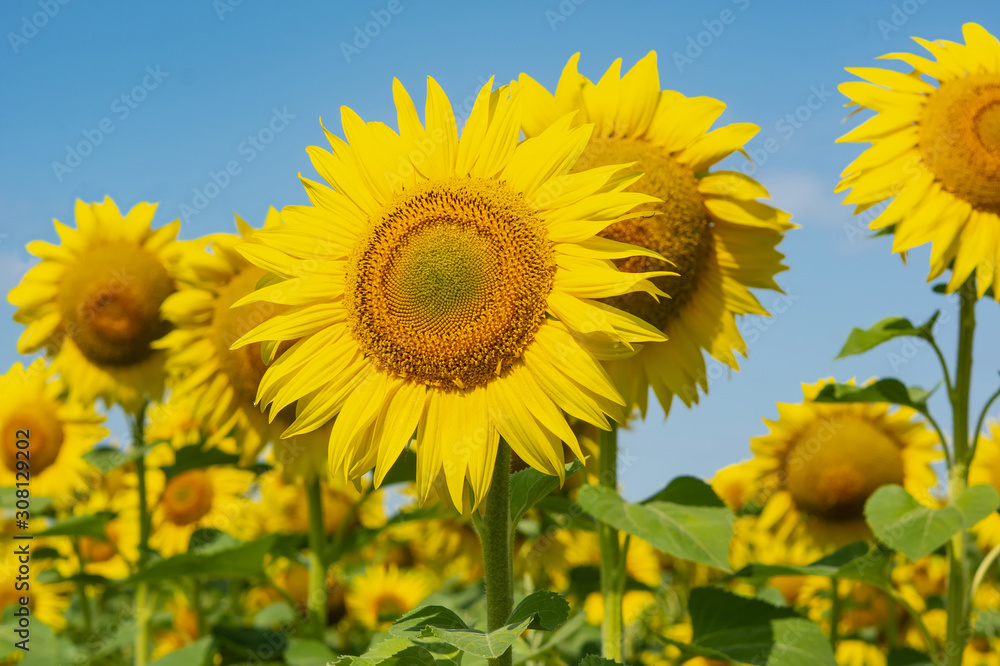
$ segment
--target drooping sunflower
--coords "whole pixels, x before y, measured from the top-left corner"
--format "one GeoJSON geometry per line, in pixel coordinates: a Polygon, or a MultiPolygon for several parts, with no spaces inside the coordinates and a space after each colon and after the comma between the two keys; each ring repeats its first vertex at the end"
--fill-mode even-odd
{"type": "Polygon", "coordinates": [[[169,324],[160,317],[160,304],[176,289],[172,271],[179,249],[174,239],[179,229],[179,220],[154,230],[150,227],[157,205],[144,202],[135,205],[124,217],[110,197],[101,202],[88,204],[78,200],[75,209],[76,229],[54,221],[62,245],[33,240],[26,249],[42,261],[27,272],[20,284],[9,292],[8,300],[18,308],[13,319],[28,326],[18,341],[18,351],[24,355],[43,349],[54,357],[53,364],[74,396],[86,404],[101,396],[108,404],[119,403],[128,411],[135,412],[146,397],[159,398],[163,388],[163,355],[150,345],[169,330],[169,324]]]}
{"type": "Polygon", "coordinates": [[[763,419],[769,427],[768,434],[751,439],[751,447],[761,471],[759,486],[766,500],[759,522],[761,529],[776,529],[779,538],[813,544],[826,552],[871,535],[863,514],[866,501],[879,487],[889,484],[900,484],[921,503],[932,506],[936,501],[930,491],[938,482],[930,463],[941,458],[938,438],[912,409],[903,407],[890,411],[887,404],[839,404],[812,402],[823,387],[834,380],[826,379],[811,385],[803,384],[804,401],[799,404],[778,403],[778,420],[763,419]]]}
{"type": "Polygon", "coordinates": [[[310,148],[313,165],[333,187],[303,179],[313,205],[285,207],[282,227],[257,232],[236,250],[273,275],[268,285],[238,303],[265,302],[290,306],[239,339],[234,348],[262,342],[265,356],[277,351],[279,342],[298,340],[265,371],[257,396],[275,414],[297,399],[296,420],[283,436],[310,431],[337,416],[330,438],[330,472],[356,479],[374,467],[377,485],[417,431],[417,495],[422,503],[440,476],[455,507],[469,507],[466,480],[477,505],[488,489],[500,435],[532,467],[564,479],[563,441],[582,459],[578,442],[561,411],[604,427],[623,402],[591,348],[662,340],[661,333],[636,317],[594,300],[638,290],[661,294],[646,278],[660,273],[629,274],[617,271],[610,258],[655,253],[595,236],[652,196],[624,190],[641,176],[616,165],[569,174],[590,136],[591,127],[569,128],[569,117],[533,139],[519,142],[522,100],[516,82],[491,93],[492,80],[480,91],[460,139],[449,100],[434,80],[429,78],[424,126],[401,83],[393,83],[400,133],[380,123],[365,122],[345,106],[341,115],[347,142],[328,132],[333,152],[310,148]]]}
{"type": "MultiPolygon", "coordinates": [[[[188,245],[179,262],[180,289],[164,301],[163,314],[175,329],[154,345],[169,351],[167,367],[173,392],[184,396],[192,410],[192,417],[210,437],[209,444],[231,434],[241,446],[244,464],[251,464],[268,442],[275,443],[274,460],[290,478],[310,478],[325,468],[329,429],[302,434],[288,439],[279,439],[280,434],[290,426],[294,417],[294,406],[273,414],[270,420],[255,405],[259,382],[266,369],[259,342],[232,351],[229,346],[255,326],[288,309],[286,305],[264,302],[233,305],[255,290],[268,271],[251,264],[233,248],[255,230],[236,215],[237,234],[213,234],[202,243],[188,245]]],[[[262,228],[269,231],[280,227],[281,221],[277,211],[271,207],[262,228]]]]}
{"type": "Polygon", "coordinates": [[[92,466],[81,456],[109,433],[102,425],[104,417],[96,413],[92,404],[85,405],[75,400],[65,400],[66,384],[54,375],[53,367],[43,359],[37,359],[26,368],[20,363],[15,363],[8,372],[0,377],[0,431],[3,437],[0,452],[0,485],[13,488],[17,482],[29,482],[32,495],[55,498],[60,505],[71,502],[73,493],[92,466]]]}
{"type": "Polygon", "coordinates": [[[418,569],[400,569],[394,564],[375,564],[351,579],[346,598],[346,604],[349,614],[362,625],[373,630],[386,628],[397,618],[416,607],[433,589],[433,580],[426,572],[418,569]]]}
{"type": "MultiPolygon", "coordinates": [[[[974,458],[970,466],[968,480],[970,485],[989,484],[1000,491],[1000,422],[993,422],[988,427],[988,435],[981,435],[977,444],[974,458]]],[[[974,526],[973,531],[976,537],[977,544],[983,551],[988,551],[1000,544],[1000,513],[994,512],[974,526]]]]}
{"type": "MultiPolygon", "coordinates": [[[[877,114],[838,140],[873,144],[845,169],[837,191],[851,190],[843,202],[856,205],[857,214],[892,198],[891,203],[870,222],[871,229],[894,231],[893,252],[903,252],[928,242],[932,243],[928,281],[953,268],[947,291],[958,289],[974,272],[979,296],[1000,280],[1000,93],[1000,42],[978,24],[968,23],[962,26],[966,44],[912,38],[933,56],[933,60],[909,53],[891,53],[880,57],[898,60],[913,68],[909,73],[870,67],[850,68],[846,71],[867,80],[842,83],[838,89],[862,109],[874,110],[877,114]],[[936,80],[936,86],[926,80],[926,76],[936,80]]],[[[994,288],[995,297],[1000,300],[1000,289],[994,288]]]]}
{"type": "MultiPolygon", "coordinates": [[[[638,406],[644,417],[650,385],[666,412],[675,394],[689,407],[699,400],[698,387],[708,391],[708,380],[702,350],[734,369],[739,369],[735,352],[746,355],[746,346],[737,327],[735,314],[768,314],[749,288],[781,290],[773,277],[783,269],[783,256],[775,249],[785,231],[794,227],[788,214],[757,200],[769,196],[767,190],[752,178],[740,172],[707,169],[738,150],[760,130],[754,123],[737,123],[708,131],[727,105],[709,97],[690,97],[660,88],[655,51],[639,61],[624,77],[620,76],[621,60],[616,60],[596,85],[577,71],[578,53],[569,59],[553,95],[525,73],[520,76],[526,95],[524,123],[525,136],[535,136],[573,112],[572,124],[595,123],[593,135],[575,168],[581,169],[633,161],[646,176],[628,189],[647,192],[663,201],[642,206],[660,214],[619,222],[603,230],[602,237],[650,248],[672,262],[677,274],[653,280],[671,297],[657,301],[648,294],[630,293],[609,298],[606,302],[640,317],[665,333],[669,343],[647,345],[627,362],[611,358],[605,365],[630,406],[638,406]]],[[[622,271],[637,272],[661,269],[665,264],[654,257],[637,255],[615,259],[622,271]]]]}

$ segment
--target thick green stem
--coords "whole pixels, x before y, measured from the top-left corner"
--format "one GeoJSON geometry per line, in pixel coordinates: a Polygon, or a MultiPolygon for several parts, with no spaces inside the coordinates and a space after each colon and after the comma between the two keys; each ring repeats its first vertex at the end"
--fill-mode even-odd
{"type": "MultiPolygon", "coordinates": [[[[970,278],[960,289],[960,306],[958,352],[954,389],[952,393],[954,462],[949,477],[949,502],[954,503],[961,497],[967,486],[970,447],[969,418],[969,399],[972,369],[973,343],[975,323],[976,288],[974,278],[970,278]]],[[[945,657],[947,666],[960,666],[969,633],[968,629],[969,583],[965,531],[955,534],[948,546],[949,563],[945,657]]]]}
{"type": "Polygon", "coordinates": [[[309,613],[311,633],[318,640],[322,640],[326,624],[327,606],[326,569],[324,554],[325,542],[321,481],[317,475],[309,484],[307,489],[310,527],[309,536],[310,555],[309,560],[309,585],[307,605],[309,613]]]}
{"type": "MultiPolygon", "coordinates": [[[[624,554],[619,542],[619,532],[610,526],[599,522],[597,526],[600,549],[600,578],[604,609],[602,627],[602,649],[603,657],[624,664],[624,632],[622,610],[622,605],[624,582],[624,554]]],[[[617,428],[613,425],[611,431],[601,431],[599,435],[599,484],[611,488],[617,492],[617,428]]]]}
{"type": "MultiPolygon", "coordinates": [[[[147,562],[149,551],[150,519],[146,479],[145,452],[141,449],[145,446],[144,435],[146,406],[145,402],[133,416],[132,422],[133,450],[140,452],[135,462],[137,478],[139,533],[139,548],[137,568],[139,572],[143,571],[147,562]]],[[[135,642],[135,666],[146,666],[149,654],[150,622],[153,610],[149,607],[149,583],[140,581],[136,588],[135,599],[137,628],[135,642]]]]}
{"type": "Polygon", "coordinates": [[[831,595],[830,640],[831,646],[835,653],[839,637],[839,625],[842,609],[842,600],[839,593],[838,586],[838,579],[835,575],[830,577],[831,590],[830,595],[831,595]]]}
{"type": "MultiPolygon", "coordinates": [[[[509,445],[501,438],[499,445],[490,488],[486,496],[483,522],[480,536],[482,541],[487,607],[487,630],[492,631],[505,625],[513,609],[513,571],[510,517],[510,473],[511,455],[509,445]]],[[[502,656],[488,661],[493,666],[511,666],[513,662],[512,649],[508,649],[502,656]]]]}
{"type": "MultiPolygon", "coordinates": [[[[93,634],[93,626],[91,617],[90,606],[86,591],[86,586],[83,580],[77,580],[77,587],[85,633],[88,638],[93,634]]],[[[75,553],[78,559],[79,567],[79,572],[81,576],[85,575],[85,565],[78,537],[73,537],[72,541],[75,553]]]]}

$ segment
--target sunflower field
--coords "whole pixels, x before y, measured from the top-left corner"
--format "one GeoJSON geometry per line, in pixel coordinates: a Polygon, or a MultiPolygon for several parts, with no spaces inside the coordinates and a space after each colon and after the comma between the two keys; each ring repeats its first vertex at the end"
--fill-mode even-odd
{"type": "MultiPolygon", "coordinates": [[[[886,46],[839,51],[836,90],[813,85],[805,102],[762,130],[746,87],[776,86],[797,55],[763,32],[758,48],[774,61],[759,78],[709,71],[750,20],[795,21],[747,0],[676,9],[676,17],[704,16],[686,41],[647,39],[674,9],[560,2],[534,8],[534,21],[560,49],[560,60],[517,41],[514,77],[485,75],[464,100],[447,67],[463,67],[441,31],[478,27],[486,51],[502,31],[501,11],[390,2],[362,10],[357,28],[297,16],[300,29],[335,32],[325,49],[376,82],[368,89],[319,89],[321,62],[302,60],[326,112],[322,124],[280,106],[188,195],[167,195],[178,214],[147,200],[180,175],[137,157],[113,165],[127,187],[103,178],[103,163],[172,87],[198,87],[202,69],[151,66],[51,163],[61,214],[50,227],[13,187],[1,197],[17,247],[10,256],[8,364],[0,370],[0,663],[29,665],[286,666],[624,665],[663,666],[1000,666],[1000,394],[995,376],[1000,266],[1000,15],[987,3],[975,17],[912,0],[875,9],[867,29],[886,46]],[[774,175],[782,196],[771,196],[767,162],[798,155],[802,144],[841,173],[818,190],[803,176],[774,175]],[[856,255],[810,235],[821,199],[847,205],[842,224],[856,255]],[[634,23],[628,58],[600,59],[599,12],[612,30],[634,23]],[[293,194],[266,186],[273,173],[295,178],[276,146],[308,157],[293,194]],[[863,262],[913,285],[918,298],[851,275],[863,262]],[[802,139],[812,115],[837,118],[837,146],[802,139]],[[273,204],[232,215],[208,206],[218,197],[273,204]],[[734,114],[702,81],[726,81],[741,102],[734,114]],[[392,46],[414,24],[427,52],[392,46]],[[423,70],[419,85],[380,72],[423,70]],[[741,422],[744,404],[758,410],[756,427],[741,422]],[[814,298],[794,274],[816,274],[814,298]],[[931,31],[910,41],[895,33],[919,27],[931,31]]],[[[40,0],[9,11],[12,71],[96,12],[64,0],[40,0]]],[[[281,86],[282,48],[303,52],[310,38],[276,34],[241,52],[256,76],[281,86]]],[[[215,0],[199,10],[224,29],[278,33],[238,0],[215,0]]],[[[186,34],[169,9],[119,5],[133,26],[163,23],[152,39],[186,34]]],[[[99,44],[80,61],[38,66],[91,69],[128,55],[99,44]]],[[[168,117],[193,127],[206,122],[190,92],[168,117]]],[[[244,82],[218,88],[240,106],[261,92],[244,82]]],[[[164,155],[186,151],[193,142],[159,144],[164,155]]],[[[92,41],[110,40],[109,25],[97,22],[92,41]]],[[[122,38],[121,50],[140,47],[142,32],[122,38]]]]}

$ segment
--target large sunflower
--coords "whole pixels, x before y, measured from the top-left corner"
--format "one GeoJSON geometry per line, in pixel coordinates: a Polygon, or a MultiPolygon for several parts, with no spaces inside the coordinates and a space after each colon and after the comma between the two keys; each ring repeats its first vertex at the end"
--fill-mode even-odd
{"type": "MultiPolygon", "coordinates": [[[[909,73],[866,67],[846,70],[870,82],[842,83],[838,89],[860,107],[873,110],[877,114],[838,140],[873,144],[845,169],[837,191],[851,189],[844,202],[855,204],[857,214],[891,198],[892,202],[869,224],[872,229],[894,229],[893,251],[902,252],[931,241],[930,281],[952,266],[948,290],[955,290],[975,272],[979,297],[1000,278],[1000,65],[1000,42],[982,27],[969,22],[962,27],[966,44],[913,38],[936,58],[932,60],[909,53],[891,53],[880,57],[899,60],[915,69],[909,73]],[[935,78],[937,87],[924,79],[935,78]]],[[[1000,300],[1000,289],[994,288],[995,297],[1000,300]]]]}
{"type": "Polygon", "coordinates": [[[760,489],[767,499],[758,524],[763,529],[776,529],[779,537],[812,543],[826,551],[871,536],[863,515],[865,502],[878,487],[889,484],[900,484],[920,502],[932,506],[935,501],[930,492],[938,481],[930,463],[941,457],[937,436],[921,421],[914,419],[916,412],[903,406],[891,412],[886,404],[835,404],[812,402],[822,388],[834,380],[827,379],[811,385],[802,384],[805,401],[799,404],[778,403],[778,420],[763,419],[769,427],[769,434],[752,439],[751,446],[761,470],[760,489]]]}
{"type": "MultiPolygon", "coordinates": [[[[641,207],[661,214],[620,222],[604,230],[601,236],[653,249],[674,263],[677,273],[653,281],[671,296],[658,302],[646,294],[632,293],[616,296],[606,301],[655,325],[669,337],[669,343],[648,345],[627,362],[613,360],[605,365],[630,406],[638,406],[645,416],[648,390],[651,385],[665,412],[676,394],[688,407],[699,400],[698,385],[707,392],[708,382],[702,349],[733,369],[739,369],[735,352],[747,353],[736,323],[735,314],[768,315],[749,287],[780,290],[773,277],[785,268],[776,246],[791,225],[788,214],[756,200],[769,194],[757,181],[737,171],[708,172],[709,167],[737,151],[760,129],[751,123],[737,123],[707,132],[726,107],[723,102],[707,97],[688,98],[677,92],[660,89],[655,52],[651,52],[621,78],[621,60],[616,60],[596,85],[577,72],[578,53],[567,62],[554,95],[524,73],[521,78],[526,94],[524,128],[526,136],[535,136],[573,112],[571,124],[595,123],[595,132],[575,168],[580,169],[633,161],[647,176],[628,189],[646,192],[663,200],[641,207]]],[[[616,257],[620,269],[630,272],[647,271],[665,266],[653,256],[616,257]]]]}
{"type": "Polygon", "coordinates": [[[54,365],[74,396],[87,403],[101,396],[107,403],[117,402],[133,413],[146,397],[158,398],[163,388],[163,353],[153,349],[150,344],[169,330],[169,325],[160,318],[160,303],[176,289],[172,273],[179,246],[174,240],[179,228],[179,220],[154,230],[150,227],[156,204],[138,203],[124,217],[110,197],[100,203],[88,204],[78,200],[75,208],[76,230],[54,220],[62,245],[32,240],[26,250],[43,260],[27,272],[19,286],[9,291],[8,300],[18,308],[13,319],[28,326],[18,341],[18,352],[28,354],[43,348],[54,357],[54,365]]]}
{"type": "MultiPolygon", "coordinates": [[[[255,405],[258,386],[266,368],[259,342],[231,351],[231,344],[258,324],[289,307],[264,301],[232,306],[254,290],[268,272],[251,264],[233,248],[255,230],[237,215],[238,234],[213,234],[201,244],[188,246],[179,263],[180,289],[163,303],[164,317],[173,324],[174,330],[156,343],[156,347],[169,350],[167,368],[173,393],[185,396],[192,407],[192,415],[204,431],[211,433],[210,443],[231,433],[241,444],[244,464],[251,464],[268,442],[276,443],[275,461],[291,478],[307,478],[324,469],[329,428],[283,440],[278,436],[290,426],[294,417],[294,408],[288,408],[267,418],[255,405]]],[[[282,225],[278,212],[271,207],[262,228],[272,230],[282,225]]]]}
{"type": "Polygon", "coordinates": [[[72,495],[90,469],[90,464],[81,457],[109,432],[101,425],[105,418],[95,412],[93,405],[85,405],[73,400],[65,401],[66,384],[55,377],[52,367],[43,359],[36,359],[26,370],[21,363],[15,363],[8,372],[0,377],[0,429],[3,439],[0,449],[0,485],[13,489],[19,483],[29,483],[32,495],[56,498],[60,505],[72,502],[72,495]]]}
{"type": "Polygon", "coordinates": [[[492,81],[480,91],[460,140],[450,103],[436,82],[429,78],[424,127],[403,85],[393,83],[400,134],[380,123],[365,123],[346,106],[341,113],[347,141],[327,133],[334,152],[310,148],[313,164],[333,188],[303,179],[313,206],[286,206],[281,227],[258,232],[236,250],[277,278],[238,304],[259,301],[290,306],[236,341],[235,348],[261,342],[267,356],[278,350],[274,342],[298,340],[265,371],[257,397],[276,413],[298,399],[296,420],[283,436],[308,432],[337,416],[330,438],[330,472],[355,479],[374,467],[377,485],[417,431],[418,498],[423,502],[440,474],[455,507],[467,506],[466,479],[477,504],[488,490],[500,435],[528,465],[564,478],[563,441],[581,458],[578,442],[560,410],[603,427],[622,400],[589,346],[623,345],[663,339],[663,334],[636,317],[593,300],[639,290],[662,293],[645,278],[661,273],[629,274],[617,271],[610,258],[655,253],[594,236],[653,197],[623,190],[641,177],[618,166],[568,173],[590,137],[591,127],[569,128],[569,117],[535,138],[520,143],[521,99],[516,82],[491,93],[492,81]]]}

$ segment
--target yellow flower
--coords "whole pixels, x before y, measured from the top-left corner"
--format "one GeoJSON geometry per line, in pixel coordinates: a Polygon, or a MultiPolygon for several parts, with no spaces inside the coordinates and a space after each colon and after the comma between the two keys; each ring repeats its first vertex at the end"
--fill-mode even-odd
{"type": "Polygon", "coordinates": [[[171,448],[175,451],[187,446],[199,445],[203,448],[217,448],[227,453],[237,453],[239,448],[234,438],[226,432],[214,430],[200,418],[197,398],[189,394],[185,394],[175,390],[171,392],[169,400],[151,404],[148,409],[146,427],[144,435],[147,442],[169,442],[171,448]]]}
{"type": "Polygon", "coordinates": [[[929,505],[936,501],[929,492],[938,482],[930,463],[940,457],[936,435],[921,421],[914,421],[916,411],[902,407],[890,412],[886,404],[834,404],[811,402],[823,387],[834,380],[828,379],[809,385],[803,384],[804,402],[799,404],[778,403],[779,418],[775,421],[764,419],[770,430],[769,434],[752,439],[751,447],[763,473],[759,484],[770,495],[759,519],[763,529],[776,528],[779,535],[808,540],[827,551],[871,536],[863,515],[865,501],[883,484],[900,484],[919,501],[929,505]]]}
{"type": "Polygon", "coordinates": [[[901,562],[894,566],[891,575],[894,584],[901,595],[909,604],[919,611],[924,611],[927,607],[927,600],[933,597],[944,598],[947,589],[948,565],[946,557],[932,554],[924,557],[916,562],[901,562]]]}
{"type": "Polygon", "coordinates": [[[591,350],[663,339],[662,334],[637,318],[594,300],[638,290],[662,293],[645,278],[659,274],[619,273],[609,258],[651,252],[595,236],[652,196],[623,192],[640,174],[621,174],[619,165],[569,174],[590,135],[590,127],[570,128],[567,121],[519,144],[522,100],[516,83],[491,93],[492,81],[480,91],[460,140],[451,106],[438,84],[429,78],[424,127],[402,84],[393,83],[400,134],[381,123],[366,123],[345,106],[341,115],[347,142],[328,132],[333,152],[310,148],[314,166],[333,187],[303,180],[313,205],[285,207],[281,227],[256,232],[236,250],[273,275],[261,289],[235,303],[265,302],[290,306],[236,341],[235,349],[258,342],[269,359],[281,343],[295,341],[264,373],[257,396],[275,414],[298,399],[295,422],[282,435],[288,437],[313,430],[336,416],[329,447],[330,473],[356,479],[374,468],[377,486],[416,431],[418,499],[423,503],[440,474],[452,505],[467,509],[471,487],[474,507],[488,491],[500,435],[520,458],[537,470],[564,478],[563,441],[582,459],[579,445],[562,412],[610,428],[605,415],[620,413],[621,398],[591,350]]]}
{"type": "Polygon", "coordinates": [[[757,459],[749,459],[719,469],[709,482],[715,492],[733,512],[738,512],[757,499],[757,482],[760,476],[757,459]]]}
{"type": "MultiPolygon", "coordinates": [[[[639,622],[648,610],[656,604],[656,597],[654,593],[646,590],[627,590],[622,597],[622,623],[627,627],[639,622]]],[[[593,592],[588,595],[584,602],[584,609],[587,623],[596,626],[601,626],[604,616],[604,606],[603,595],[599,592],[593,592]]]]}
{"type": "Polygon", "coordinates": [[[883,650],[877,646],[861,640],[841,640],[837,643],[836,654],[836,663],[845,666],[886,666],[887,657],[883,650]]]}
{"type": "MultiPolygon", "coordinates": [[[[291,533],[307,533],[309,529],[309,513],[306,489],[303,485],[289,482],[284,476],[272,473],[265,473],[260,479],[262,503],[265,509],[263,516],[264,532],[291,533]]],[[[321,479],[321,495],[323,511],[324,527],[327,534],[335,534],[363,494],[351,484],[342,481],[321,479]]],[[[369,528],[376,528],[385,524],[386,520],[381,496],[377,491],[369,495],[357,510],[357,514],[348,523],[349,528],[359,524],[369,528]]]]}
{"type": "MultiPolygon", "coordinates": [[[[892,202],[869,224],[871,229],[894,230],[893,252],[903,252],[931,241],[930,281],[952,266],[948,290],[957,289],[974,272],[980,298],[1000,277],[1000,236],[996,230],[1000,224],[1000,60],[1000,42],[978,24],[967,23],[962,27],[966,44],[915,38],[936,60],[908,53],[892,53],[881,57],[902,61],[914,69],[909,73],[866,67],[846,70],[871,83],[856,81],[842,84],[838,89],[860,107],[873,110],[877,114],[838,140],[873,144],[845,169],[837,191],[851,190],[844,203],[855,204],[857,214],[892,198],[892,202]],[[937,87],[923,79],[926,75],[937,80],[937,87]]],[[[994,288],[995,297],[1000,300],[1000,288],[994,288]]]]}
{"type": "MultiPolygon", "coordinates": [[[[790,227],[790,215],[758,201],[769,194],[757,181],[737,171],[708,171],[709,167],[737,151],[760,130],[755,124],[739,123],[708,131],[726,107],[723,102],[706,97],[689,98],[677,92],[660,89],[655,52],[649,53],[624,76],[620,76],[621,60],[616,60],[596,85],[577,72],[578,53],[568,61],[554,95],[523,73],[520,78],[526,93],[524,132],[534,137],[555,123],[574,123],[595,123],[595,131],[576,169],[635,162],[647,175],[629,189],[646,192],[663,200],[641,207],[661,214],[617,223],[603,231],[602,236],[652,249],[674,263],[678,275],[657,278],[654,282],[672,297],[658,302],[641,293],[622,294],[606,301],[655,325],[670,339],[668,343],[647,345],[629,361],[609,361],[607,367],[630,407],[638,406],[644,416],[650,385],[666,412],[676,394],[688,407],[699,400],[698,385],[707,392],[708,384],[702,350],[734,369],[739,369],[735,352],[747,353],[734,316],[740,314],[769,314],[748,288],[780,289],[773,277],[785,268],[776,246],[790,227]]],[[[651,256],[615,257],[620,269],[631,272],[661,269],[665,265],[651,256]]]]}
{"type": "Polygon", "coordinates": [[[22,599],[26,598],[30,615],[33,619],[43,623],[56,631],[66,626],[66,615],[70,605],[70,595],[74,588],[70,582],[43,582],[38,579],[41,562],[33,561],[27,579],[17,581],[17,585],[24,586],[23,589],[17,589],[13,575],[0,588],[0,615],[10,608],[19,608],[22,599]]]}
{"type": "Polygon", "coordinates": [[[15,363],[8,372],[0,377],[0,432],[3,438],[0,451],[0,485],[13,488],[19,483],[29,483],[32,496],[56,498],[60,505],[73,501],[72,493],[81,485],[82,477],[93,468],[81,457],[109,432],[101,425],[105,419],[95,412],[93,405],[85,405],[74,400],[65,401],[66,384],[54,376],[54,369],[43,359],[37,359],[26,369],[19,363],[15,363]]]}
{"type": "Polygon", "coordinates": [[[114,497],[104,489],[95,489],[88,497],[73,506],[73,514],[80,516],[93,515],[99,512],[111,512],[117,514],[104,526],[104,539],[98,539],[88,536],[78,536],[78,544],[75,548],[68,537],[62,537],[60,551],[66,559],[58,561],[57,567],[62,575],[71,576],[81,572],[81,558],[84,573],[101,576],[114,580],[125,579],[130,573],[130,563],[137,562],[139,541],[138,518],[139,499],[135,491],[119,493],[114,497]]]}
{"type": "Polygon", "coordinates": [[[155,645],[151,657],[154,661],[163,656],[197,640],[200,634],[199,630],[197,613],[191,606],[184,594],[177,592],[165,604],[165,609],[172,614],[172,626],[168,629],[157,633],[154,638],[155,645]]]}
{"type": "Polygon", "coordinates": [[[347,607],[350,614],[360,623],[368,629],[385,629],[395,619],[416,607],[432,590],[432,582],[425,572],[416,569],[400,570],[395,564],[377,564],[366,568],[364,572],[351,579],[347,595],[347,607]]]}
{"type": "Polygon", "coordinates": [[[150,473],[153,487],[163,489],[152,515],[152,531],[149,545],[166,558],[186,551],[192,534],[199,528],[212,528],[231,533],[238,529],[249,501],[244,497],[253,479],[253,472],[222,465],[185,471],[167,479],[161,470],[150,473]]]}
{"type": "Polygon", "coordinates": [[[145,397],[159,398],[163,387],[163,353],[153,349],[150,344],[168,331],[170,326],[160,318],[160,303],[176,289],[172,272],[179,246],[174,240],[179,228],[179,220],[155,230],[150,227],[156,205],[141,202],[123,216],[113,201],[107,197],[103,203],[75,203],[76,230],[55,220],[61,246],[35,240],[27,245],[28,252],[42,259],[7,296],[18,309],[13,319],[28,326],[18,341],[18,352],[28,354],[43,348],[55,357],[53,363],[75,397],[88,404],[99,396],[109,403],[118,402],[131,412],[136,411],[145,397]]]}
{"type": "MultiPolygon", "coordinates": [[[[970,466],[969,473],[969,485],[990,484],[1000,492],[1000,423],[994,422],[988,426],[989,432],[988,436],[980,436],[976,448],[975,457],[970,466]]],[[[978,546],[986,552],[1000,544],[1000,513],[994,512],[975,525],[973,529],[978,546]]]]}
{"type": "MultiPolygon", "coordinates": [[[[267,367],[263,360],[259,342],[231,351],[231,344],[255,326],[289,307],[272,303],[258,302],[231,307],[253,291],[268,272],[251,264],[233,248],[255,230],[237,215],[236,222],[239,234],[213,234],[198,245],[190,244],[179,261],[180,289],[163,302],[163,314],[175,329],[154,345],[169,351],[167,366],[174,394],[183,395],[190,405],[191,415],[211,435],[210,444],[231,434],[241,443],[244,464],[252,464],[267,442],[274,442],[276,449],[274,459],[289,478],[310,479],[325,468],[329,428],[284,440],[278,437],[294,420],[294,406],[290,406],[268,419],[255,405],[259,383],[267,367]]],[[[272,230],[282,226],[277,211],[271,207],[262,228],[272,230]]]]}

